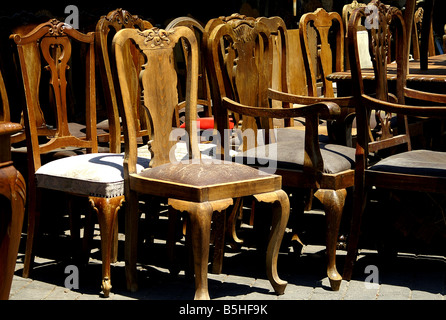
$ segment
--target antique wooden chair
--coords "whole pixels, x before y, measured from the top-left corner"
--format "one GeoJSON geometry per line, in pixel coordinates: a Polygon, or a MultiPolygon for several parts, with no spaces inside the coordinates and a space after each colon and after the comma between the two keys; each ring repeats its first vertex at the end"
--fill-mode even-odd
{"type": "MultiPolygon", "coordinates": [[[[136,28],[142,31],[152,27],[150,22],[143,20],[137,16],[131,14],[127,11],[122,9],[116,9],[101,17],[97,23],[95,31],[96,42],[96,51],[102,83],[103,100],[107,110],[107,116],[106,120],[109,124],[106,123],[104,128],[109,133],[99,136],[99,142],[108,141],[110,145],[110,152],[121,153],[121,148],[122,138],[118,104],[120,100],[119,86],[117,78],[116,67],[112,58],[112,53],[111,42],[116,32],[124,28],[136,28]]],[[[149,121],[146,113],[141,109],[140,105],[136,105],[135,110],[138,130],[137,135],[147,141],[149,121]]],[[[142,63],[139,56],[135,53],[134,58],[135,67],[139,70],[142,63]]]]}
{"type": "Polygon", "coordinates": [[[0,72],[0,90],[2,106],[0,109],[0,176],[1,185],[0,190],[1,197],[0,216],[0,300],[8,300],[14,273],[21,236],[22,228],[24,217],[26,197],[26,184],[24,179],[20,172],[16,170],[11,159],[10,136],[22,130],[22,125],[9,122],[9,102],[2,75],[0,72]]]}
{"type": "Polygon", "coordinates": [[[194,261],[196,299],[208,299],[207,274],[211,221],[212,213],[224,210],[233,203],[233,198],[248,196],[254,196],[257,200],[273,203],[273,221],[266,262],[268,278],[278,294],[283,293],[287,283],[278,277],[277,270],[278,252],[288,219],[289,211],[289,203],[287,195],[281,190],[281,178],[276,175],[263,174],[259,171],[249,167],[216,159],[200,160],[197,141],[197,128],[193,123],[197,115],[198,55],[197,40],[192,30],[186,27],[179,27],[168,30],[152,29],[141,32],[129,29],[119,31],[114,38],[113,42],[124,107],[123,114],[125,133],[125,152],[126,224],[126,261],[127,285],[130,290],[137,290],[136,266],[138,215],[138,194],[148,194],[168,198],[168,204],[177,210],[186,212],[190,221],[190,232],[194,261]],[[128,72],[129,56],[126,46],[127,41],[134,41],[146,58],[140,78],[142,82],[144,97],[144,105],[148,110],[152,120],[152,140],[149,145],[152,155],[149,169],[138,174],[136,166],[136,156],[137,148],[134,136],[134,128],[130,83],[139,76],[128,72]],[[183,135],[185,130],[172,131],[172,120],[175,108],[178,103],[177,86],[177,75],[174,68],[173,49],[181,39],[187,44],[186,117],[186,134],[184,139],[188,142],[189,149],[188,158],[183,161],[176,161],[170,157],[178,135],[183,135]]]}
{"type": "MultiPolygon", "coordinates": [[[[338,290],[342,278],[336,270],[336,247],[339,225],[346,194],[346,188],[353,186],[354,149],[344,146],[319,143],[318,134],[319,117],[330,118],[340,113],[340,107],[326,98],[321,98],[293,95],[270,89],[271,81],[271,45],[270,28],[260,19],[232,19],[223,24],[218,24],[208,37],[207,47],[209,67],[213,92],[214,114],[218,114],[217,119],[217,130],[224,135],[221,144],[225,144],[229,134],[227,120],[229,110],[242,116],[243,145],[240,150],[245,152],[236,157],[234,161],[258,167],[267,172],[274,172],[282,176],[283,186],[297,198],[300,193],[310,194],[312,189],[318,190],[315,194],[324,205],[327,219],[327,243],[328,263],[327,272],[333,289],[338,290]],[[270,143],[266,133],[274,137],[274,130],[270,133],[269,120],[273,118],[281,119],[305,116],[306,124],[304,134],[294,139],[281,139],[279,133],[275,143],[270,143]],[[297,107],[270,108],[268,98],[301,105],[297,107]],[[256,134],[262,135],[265,131],[265,139],[257,145],[256,134]],[[253,138],[247,140],[249,133],[253,138]],[[268,119],[262,122],[260,118],[268,119]]],[[[224,147],[220,157],[231,158],[224,147]]],[[[304,207],[297,205],[293,208],[298,214],[304,207]]]]}
{"type": "MultiPolygon", "coordinates": [[[[198,44],[200,52],[199,55],[199,72],[198,95],[198,108],[202,108],[204,110],[198,110],[199,114],[203,115],[197,117],[197,123],[201,130],[214,129],[214,121],[212,113],[212,106],[208,73],[207,73],[204,55],[201,52],[202,42],[204,31],[203,25],[195,19],[190,17],[178,17],[170,22],[165,29],[168,30],[180,26],[185,26],[193,30],[199,43],[198,44]]],[[[181,123],[179,115],[181,110],[184,112],[185,101],[181,101],[176,110],[176,123],[177,127],[185,128],[185,123],[181,123]]],[[[182,43],[182,53],[187,52],[187,48],[184,48],[182,43]]],[[[181,84],[184,91],[184,80],[181,84]]],[[[184,62],[188,62],[186,58],[184,62]]]]}
{"type": "MultiPolygon", "coordinates": [[[[322,96],[328,98],[336,97],[332,81],[326,78],[330,73],[338,71],[344,71],[344,26],[340,15],[336,12],[328,12],[319,7],[316,11],[304,14],[299,21],[299,31],[301,36],[305,67],[308,86],[308,96],[322,96]],[[320,95],[317,91],[320,84],[321,90],[320,95]]],[[[327,122],[327,129],[330,141],[351,146],[352,144],[352,122],[354,118],[354,106],[350,104],[349,108],[342,108],[341,115],[334,120],[327,122]]]]}
{"type": "Polygon", "coordinates": [[[405,97],[445,104],[446,95],[427,93],[407,88],[405,83],[408,57],[406,48],[407,44],[405,26],[402,14],[397,8],[383,5],[380,1],[374,0],[368,4],[377,10],[358,9],[354,11],[349,21],[349,51],[351,64],[353,90],[357,100],[356,111],[358,134],[356,150],[354,201],[353,213],[348,241],[346,262],[343,276],[345,280],[350,280],[352,276],[353,266],[356,261],[362,214],[368,203],[368,196],[372,188],[383,191],[399,190],[441,193],[446,193],[446,153],[427,150],[412,150],[406,116],[418,116],[443,119],[446,115],[445,105],[435,106],[414,106],[405,104],[405,97]],[[370,52],[374,66],[376,85],[376,96],[371,96],[365,93],[361,70],[358,64],[358,49],[356,31],[359,22],[364,25],[364,20],[376,27],[367,29],[371,42],[370,52]],[[393,47],[398,67],[397,71],[396,98],[389,93],[387,77],[387,56],[390,45],[388,36],[390,27],[395,43],[393,47]],[[400,119],[399,126],[391,126],[391,120],[396,115],[400,119]],[[372,120],[378,123],[371,126],[372,120]],[[371,117],[374,111],[377,116],[371,117]],[[369,13],[375,13],[372,18],[369,13]]]}
{"type": "MultiPolygon", "coordinates": [[[[96,115],[94,33],[83,34],[55,18],[38,26],[27,35],[10,35],[17,47],[26,99],[26,106],[24,113],[28,161],[28,219],[27,238],[23,276],[28,278],[34,258],[33,247],[40,216],[41,189],[51,189],[78,196],[88,197],[90,204],[97,213],[101,232],[101,249],[103,266],[102,285],[104,296],[108,296],[111,288],[110,271],[110,261],[114,222],[118,211],[124,200],[123,155],[111,153],[97,153],[98,147],[96,125],[96,115]],[[68,127],[68,108],[72,108],[77,112],[84,113],[86,133],[84,137],[73,136],[68,127]],[[70,148],[85,149],[86,153],[62,158],[42,164],[46,154],[60,150],[69,150],[70,148]],[[43,142],[38,130],[36,120],[39,116],[43,119],[51,119],[55,122],[45,122],[45,126],[52,124],[51,131],[43,142]],[[74,95],[77,102],[74,106],[67,103],[68,88],[79,88],[80,92],[74,95]],[[54,101],[54,110],[46,108],[46,116],[36,114],[36,110],[45,110],[41,106],[49,100],[54,101]],[[40,99],[46,96],[46,100],[40,99]]],[[[148,165],[148,160],[140,159],[139,170],[148,165]]]]}

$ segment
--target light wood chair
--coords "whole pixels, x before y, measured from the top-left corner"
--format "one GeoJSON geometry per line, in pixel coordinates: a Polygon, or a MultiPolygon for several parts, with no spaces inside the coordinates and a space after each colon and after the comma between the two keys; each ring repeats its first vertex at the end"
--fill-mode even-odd
{"type": "MultiPolygon", "coordinates": [[[[358,46],[356,32],[359,23],[364,24],[364,19],[369,19],[365,9],[359,9],[354,11],[349,21],[349,51],[351,64],[353,91],[357,100],[356,111],[358,134],[356,149],[355,184],[353,213],[348,241],[347,253],[343,278],[349,281],[352,277],[354,264],[357,258],[358,247],[362,216],[370,197],[372,188],[378,192],[388,194],[395,190],[440,193],[446,193],[446,153],[422,149],[412,150],[407,117],[414,116],[433,118],[446,118],[446,95],[435,94],[422,92],[406,87],[406,77],[408,56],[405,25],[403,16],[397,8],[384,5],[380,1],[374,0],[369,3],[378,9],[374,18],[378,28],[368,29],[371,39],[370,53],[373,60],[376,85],[376,96],[371,96],[364,91],[361,69],[358,63],[358,46]],[[396,97],[389,93],[387,77],[387,66],[389,50],[389,33],[395,41],[394,52],[397,64],[396,97]],[[441,103],[436,106],[418,106],[405,104],[405,98],[441,103]],[[393,119],[398,119],[398,126],[392,125],[393,119]]],[[[377,202],[385,200],[380,197],[377,202]]]]}
{"type": "MultiPolygon", "coordinates": [[[[83,34],[63,22],[54,19],[39,25],[26,35],[15,34],[11,35],[17,47],[26,99],[26,106],[24,113],[28,161],[28,226],[23,277],[29,277],[34,259],[34,251],[35,235],[39,225],[41,206],[41,189],[50,189],[60,191],[66,194],[87,197],[91,206],[97,213],[101,232],[102,276],[102,289],[105,297],[109,295],[111,287],[110,262],[116,216],[124,200],[123,155],[112,153],[98,153],[98,147],[96,126],[95,39],[94,33],[83,34]],[[43,112],[36,115],[36,110],[45,110],[38,107],[45,103],[44,97],[54,102],[54,109],[46,113],[47,119],[54,119],[53,126],[43,142],[37,127],[37,118],[45,119],[43,112]],[[68,115],[71,107],[76,112],[84,113],[86,133],[84,137],[73,136],[68,126],[68,115]],[[42,158],[49,153],[71,149],[84,150],[77,155],[62,158],[43,164],[42,158]],[[76,105],[67,104],[68,88],[78,88],[80,92],[76,97],[76,105]],[[50,92],[48,96],[43,93],[50,92]]],[[[148,159],[140,159],[139,171],[148,165],[148,159]]],[[[71,213],[73,217],[78,217],[80,213],[71,213]]]]}
{"type": "MultiPolygon", "coordinates": [[[[340,15],[336,12],[328,12],[319,7],[316,11],[304,14],[299,21],[299,30],[302,44],[308,88],[308,95],[316,97],[321,96],[327,98],[332,98],[336,96],[332,81],[326,78],[330,73],[338,71],[344,71],[344,26],[340,15]],[[321,89],[319,94],[318,90],[319,85],[321,89]]],[[[331,142],[352,146],[352,124],[354,117],[354,105],[350,105],[349,108],[342,108],[341,115],[334,120],[327,121],[327,129],[329,138],[331,142]]]]}
{"type": "MultiPolygon", "coordinates": [[[[336,268],[336,246],[339,226],[346,195],[346,189],[353,186],[354,149],[344,146],[328,144],[320,144],[318,137],[319,116],[330,119],[340,114],[340,108],[328,98],[320,98],[294,95],[271,89],[272,44],[271,27],[264,23],[262,19],[231,19],[223,23],[217,24],[213,29],[206,27],[207,30],[212,30],[208,37],[207,45],[209,69],[211,76],[213,92],[214,112],[217,116],[217,128],[220,133],[226,133],[222,141],[228,140],[228,112],[240,115],[243,123],[241,128],[243,135],[240,139],[243,143],[234,161],[256,167],[267,172],[274,172],[282,176],[283,186],[293,194],[294,202],[293,210],[297,216],[304,208],[300,195],[312,196],[312,190],[318,190],[314,193],[324,205],[327,221],[327,233],[326,237],[328,260],[327,273],[333,289],[338,290],[342,278],[336,268]],[[271,119],[293,119],[299,117],[305,117],[305,130],[299,135],[294,134],[295,139],[289,139],[284,130],[300,131],[286,128],[271,130],[271,119]],[[284,101],[284,108],[270,108],[269,100],[284,101]],[[264,134],[263,140],[257,143],[257,136],[264,134]],[[288,104],[300,104],[297,108],[288,104]]],[[[224,147],[221,156],[225,159],[232,159],[229,153],[224,147]]],[[[286,54],[286,31],[284,37],[283,49],[286,54]]],[[[339,98],[337,101],[346,103],[348,99],[339,98]]],[[[281,70],[286,74],[287,69],[281,70]]]]}
{"type": "Polygon", "coordinates": [[[168,202],[174,209],[186,212],[190,223],[188,230],[191,240],[194,260],[195,282],[195,299],[210,299],[207,284],[207,275],[211,221],[213,212],[221,212],[233,203],[233,198],[253,196],[259,201],[273,203],[273,220],[271,234],[267,251],[266,264],[268,278],[277,294],[283,294],[287,283],[280,279],[277,273],[278,252],[288,219],[289,211],[289,203],[287,195],[281,190],[281,178],[276,175],[262,175],[260,171],[241,165],[216,159],[200,160],[197,141],[197,128],[193,123],[197,116],[198,54],[197,40],[192,30],[187,27],[176,27],[167,31],[155,28],[140,32],[129,29],[123,29],[116,34],[113,41],[124,107],[125,153],[126,222],[126,269],[129,290],[137,290],[136,265],[137,259],[138,194],[148,194],[168,198],[168,202]],[[140,173],[136,170],[137,147],[134,135],[135,130],[132,111],[131,84],[139,76],[128,72],[129,56],[126,46],[127,41],[135,42],[145,57],[146,62],[140,77],[144,91],[144,105],[148,110],[152,120],[153,137],[149,147],[153,155],[150,164],[150,168],[140,173]],[[177,136],[174,132],[172,137],[172,120],[175,108],[178,103],[177,84],[177,75],[174,68],[173,49],[180,40],[187,44],[186,117],[185,139],[188,143],[189,149],[188,158],[183,161],[175,161],[168,155],[172,153],[177,136]]]}

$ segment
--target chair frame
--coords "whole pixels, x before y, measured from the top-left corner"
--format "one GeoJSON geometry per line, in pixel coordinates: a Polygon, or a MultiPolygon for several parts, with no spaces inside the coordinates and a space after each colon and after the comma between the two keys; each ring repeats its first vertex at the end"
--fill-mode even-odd
{"type": "MultiPolygon", "coordinates": [[[[371,164],[369,160],[370,153],[396,145],[406,145],[409,153],[411,149],[407,120],[406,116],[419,116],[435,118],[446,118],[446,108],[442,106],[417,106],[404,104],[406,97],[433,102],[446,103],[446,95],[428,93],[406,88],[406,77],[408,56],[405,25],[403,16],[398,8],[386,6],[377,0],[373,0],[370,4],[376,6],[380,15],[379,20],[379,29],[372,34],[374,38],[372,43],[381,44],[381,51],[374,47],[375,53],[371,51],[372,56],[374,56],[374,66],[377,82],[376,97],[371,97],[364,92],[361,69],[355,64],[351,64],[353,91],[358,102],[356,110],[358,125],[358,135],[356,151],[355,187],[353,212],[348,242],[346,259],[343,276],[344,280],[351,280],[354,264],[356,260],[362,215],[366,205],[368,191],[372,186],[388,190],[396,190],[419,191],[439,193],[446,193],[446,178],[438,176],[400,174],[391,172],[373,171],[368,169],[371,164]],[[388,22],[391,18],[392,24],[396,25],[396,32],[393,36],[396,42],[397,80],[397,103],[386,101],[393,101],[389,94],[387,86],[387,47],[384,43],[382,34],[387,36],[388,22]],[[383,135],[381,140],[371,140],[371,133],[368,118],[372,109],[404,116],[402,124],[398,129],[398,135],[393,138],[389,131],[389,126],[382,126],[383,135]]],[[[350,61],[357,61],[358,55],[356,32],[357,25],[361,18],[365,17],[365,9],[358,9],[353,12],[349,22],[349,47],[350,61]]]]}
{"type": "MultiPolygon", "coordinates": [[[[14,34],[10,36],[16,44],[19,55],[26,100],[26,107],[24,111],[25,127],[28,158],[28,219],[27,238],[23,274],[25,278],[29,277],[34,259],[34,252],[33,248],[35,235],[38,228],[40,217],[40,189],[37,185],[35,173],[42,165],[41,155],[65,147],[83,148],[89,153],[98,153],[98,148],[96,122],[96,95],[95,72],[95,32],[85,34],[56,19],[41,24],[26,35],[14,34]],[[67,110],[67,82],[66,71],[69,67],[68,60],[71,56],[71,41],[75,41],[86,45],[85,59],[86,79],[85,77],[86,92],[85,97],[86,135],[83,139],[72,135],[68,127],[67,110]],[[49,141],[39,145],[37,119],[42,115],[36,113],[40,109],[38,85],[40,74],[41,63],[33,63],[33,57],[40,57],[40,47],[51,74],[50,83],[54,90],[57,126],[49,137],[49,141]],[[49,54],[49,48],[57,48],[63,46],[64,52],[54,57],[49,54]]],[[[105,298],[109,295],[111,288],[110,265],[112,243],[114,235],[113,231],[117,213],[125,199],[123,195],[110,198],[106,198],[90,195],[88,198],[93,210],[97,212],[101,231],[102,273],[102,288],[105,298]]]]}
{"type": "MultiPolygon", "coordinates": [[[[136,173],[136,142],[134,136],[135,127],[132,121],[130,87],[132,81],[127,71],[128,59],[124,46],[130,38],[147,58],[141,77],[144,89],[144,105],[148,107],[153,120],[153,141],[150,145],[153,155],[149,170],[149,174],[159,168],[172,168],[175,175],[183,167],[170,163],[168,152],[175,142],[168,140],[169,125],[171,126],[168,116],[173,117],[173,111],[177,103],[174,69],[170,63],[173,46],[183,39],[190,51],[187,55],[186,108],[186,128],[190,141],[190,149],[189,156],[191,160],[198,161],[200,156],[196,139],[196,128],[192,121],[196,116],[198,73],[198,50],[196,37],[189,27],[178,27],[167,31],[155,28],[140,32],[128,29],[120,30],[114,38],[113,42],[124,106],[125,150],[125,182],[127,207],[126,218],[126,261],[127,285],[130,290],[137,290],[136,267],[138,201],[136,195],[145,193],[169,198],[168,202],[174,209],[188,212],[194,260],[195,282],[195,299],[210,299],[207,284],[207,269],[209,252],[210,230],[212,213],[224,210],[233,203],[233,198],[253,195],[260,201],[273,203],[273,225],[267,253],[267,275],[278,295],[284,292],[287,283],[278,277],[277,270],[278,252],[288,219],[289,211],[289,203],[287,195],[280,189],[281,177],[274,175],[227,184],[208,184],[201,186],[169,182],[166,176],[151,178],[141,176],[136,173]],[[157,71],[161,66],[166,84],[158,88],[153,85],[152,77],[160,75],[157,71]],[[164,99],[158,100],[156,90],[162,90],[164,99]],[[172,95],[168,93],[172,89],[172,95]]],[[[197,164],[204,171],[215,172],[217,165],[197,164]]]]}
{"type": "MultiPolygon", "coordinates": [[[[304,164],[303,170],[288,170],[279,168],[274,172],[282,176],[283,186],[297,190],[316,190],[315,195],[325,206],[327,221],[327,244],[328,260],[327,273],[333,289],[338,291],[341,281],[341,277],[336,268],[336,246],[339,226],[346,195],[346,189],[353,186],[354,170],[349,170],[336,174],[327,174],[323,173],[324,164],[319,147],[318,133],[319,117],[332,118],[340,114],[340,107],[328,98],[318,98],[288,94],[270,89],[257,97],[251,97],[251,101],[235,101],[240,97],[236,96],[229,85],[230,81],[216,70],[225,70],[220,41],[224,36],[230,47],[234,47],[238,38],[236,28],[256,28],[259,36],[263,38],[263,48],[271,47],[270,29],[261,20],[247,19],[233,19],[224,24],[219,24],[214,28],[209,36],[207,44],[209,69],[214,90],[214,113],[222,117],[217,120],[217,127],[220,133],[228,128],[227,115],[229,111],[242,115],[259,118],[263,117],[269,119],[273,118],[282,119],[300,117],[306,117],[305,137],[304,164]],[[281,101],[285,103],[306,104],[298,107],[280,108],[276,109],[269,107],[268,99],[281,101]]],[[[350,104],[352,97],[334,99],[333,101],[350,104]]],[[[247,79],[242,83],[254,83],[255,79],[247,79]]],[[[268,70],[262,75],[267,78],[268,70]]],[[[221,153],[227,160],[228,154],[221,153]]],[[[248,54],[254,50],[246,50],[248,54]]],[[[243,118],[244,123],[247,118],[243,118]]]]}

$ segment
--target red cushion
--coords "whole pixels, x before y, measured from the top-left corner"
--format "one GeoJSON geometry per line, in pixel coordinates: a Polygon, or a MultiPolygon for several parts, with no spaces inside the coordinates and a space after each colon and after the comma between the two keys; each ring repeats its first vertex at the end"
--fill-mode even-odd
{"type": "MultiPolygon", "coordinates": [[[[205,117],[201,118],[197,118],[197,125],[199,129],[204,130],[209,129],[213,129],[214,127],[214,118],[212,117],[205,117]]],[[[230,129],[233,129],[234,125],[233,121],[231,119],[229,123],[230,129]]],[[[180,128],[184,128],[185,127],[185,123],[184,123],[180,125],[180,128]]]]}

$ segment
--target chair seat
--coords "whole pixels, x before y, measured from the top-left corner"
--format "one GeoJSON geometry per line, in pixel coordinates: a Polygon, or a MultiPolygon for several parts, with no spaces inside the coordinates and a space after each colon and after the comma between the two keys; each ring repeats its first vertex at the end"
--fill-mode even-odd
{"type": "MultiPolygon", "coordinates": [[[[303,168],[304,158],[304,139],[296,139],[287,141],[279,140],[279,142],[263,146],[256,147],[236,156],[234,161],[241,163],[274,169],[274,167],[284,169],[292,169],[299,170],[303,168]]],[[[355,149],[341,145],[320,143],[320,149],[324,164],[323,172],[330,174],[337,173],[354,168],[355,160],[355,149]]]]}
{"type": "Polygon", "coordinates": [[[281,176],[266,173],[251,167],[232,162],[212,159],[210,160],[193,160],[180,162],[176,164],[172,163],[168,163],[154,168],[144,170],[138,174],[132,176],[131,184],[134,183],[131,188],[142,188],[146,190],[150,189],[153,194],[190,201],[197,202],[209,201],[246,196],[256,194],[275,191],[281,188],[281,176]],[[267,180],[271,180],[269,184],[267,180]],[[137,182],[134,180],[141,180],[137,182]]]}
{"type": "Polygon", "coordinates": [[[369,170],[378,171],[398,173],[403,174],[420,175],[437,176],[446,177],[446,153],[427,150],[414,150],[401,153],[385,158],[369,168],[369,170]]]}
{"type": "MultiPolygon", "coordinates": [[[[123,155],[111,153],[96,153],[92,154],[86,154],[58,159],[42,166],[36,171],[37,187],[63,191],[80,195],[103,197],[109,198],[119,196],[124,194],[123,155]]],[[[148,167],[150,159],[138,157],[137,170],[141,171],[148,167]]]]}

